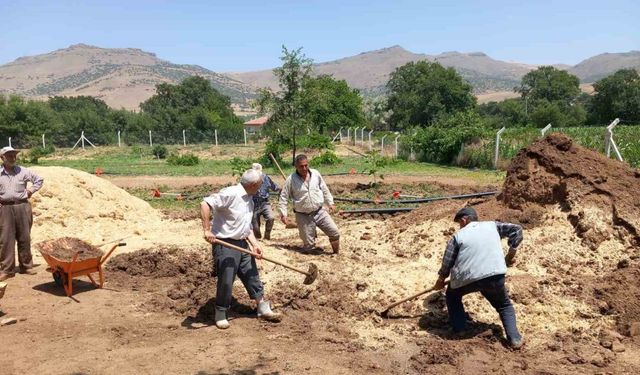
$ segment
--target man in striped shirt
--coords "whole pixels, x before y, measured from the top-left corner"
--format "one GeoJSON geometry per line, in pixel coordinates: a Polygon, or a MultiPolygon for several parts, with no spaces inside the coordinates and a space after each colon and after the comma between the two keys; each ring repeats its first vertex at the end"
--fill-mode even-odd
{"type": "Polygon", "coordinates": [[[32,259],[30,233],[33,221],[31,206],[28,199],[43,186],[43,179],[33,172],[16,164],[17,155],[19,151],[9,146],[0,149],[0,157],[2,161],[2,167],[0,171],[0,282],[15,276],[15,253],[16,241],[18,246],[19,273],[31,275],[36,274],[32,259]],[[28,182],[33,184],[27,189],[28,182]]]}
{"type": "Polygon", "coordinates": [[[523,344],[523,340],[517,328],[515,311],[505,287],[505,275],[508,267],[513,264],[517,248],[523,240],[522,227],[516,224],[489,221],[483,222],[478,221],[477,213],[473,208],[465,207],[457,212],[453,220],[460,225],[460,230],[454,234],[447,244],[438,278],[433,288],[439,290],[445,287],[445,279],[450,276],[449,285],[446,292],[446,299],[449,318],[454,332],[458,333],[464,331],[466,327],[466,315],[462,301],[464,295],[475,292],[480,292],[491,304],[499,314],[510,346],[515,349],[519,349],[523,344]],[[506,256],[503,255],[501,238],[508,238],[509,251],[506,256]]]}

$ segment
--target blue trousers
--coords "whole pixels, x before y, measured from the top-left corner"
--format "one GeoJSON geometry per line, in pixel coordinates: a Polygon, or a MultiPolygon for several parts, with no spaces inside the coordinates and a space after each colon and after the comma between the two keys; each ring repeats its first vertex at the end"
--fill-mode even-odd
{"type": "Polygon", "coordinates": [[[462,299],[464,295],[476,292],[480,292],[498,312],[508,339],[512,341],[521,339],[521,336],[517,328],[515,311],[505,287],[505,275],[495,275],[455,289],[448,287],[446,293],[446,300],[450,322],[455,333],[466,330],[466,315],[462,299]]]}

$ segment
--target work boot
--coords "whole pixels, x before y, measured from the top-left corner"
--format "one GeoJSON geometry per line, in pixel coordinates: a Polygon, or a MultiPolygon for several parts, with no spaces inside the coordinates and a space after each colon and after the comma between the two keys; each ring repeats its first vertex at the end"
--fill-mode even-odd
{"type": "Polygon", "coordinates": [[[271,238],[271,232],[274,224],[274,220],[267,220],[265,226],[265,230],[264,239],[266,240],[270,240],[271,238]]]}
{"type": "Polygon", "coordinates": [[[257,312],[257,317],[272,322],[281,322],[281,314],[273,312],[268,301],[264,300],[258,303],[257,312]]]}
{"type": "Polygon", "coordinates": [[[230,327],[230,325],[227,319],[226,313],[226,309],[222,309],[217,307],[215,309],[215,323],[217,328],[222,329],[226,329],[230,327]]]}
{"type": "Polygon", "coordinates": [[[27,268],[26,269],[22,269],[18,272],[21,274],[30,275],[36,275],[37,273],[37,271],[31,268],[27,268]]]}
{"type": "Polygon", "coordinates": [[[524,345],[524,340],[521,336],[521,338],[515,339],[509,339],[509,347],[514,350],[520,350],[524,345]]]}
{"type": "Polygon", "coordinates": [[[340,241],[338,240],[334,240],[336,241],[330,241],[331,246],[333,251],[333,254],[338,254],[340,249],[340,241]]]}

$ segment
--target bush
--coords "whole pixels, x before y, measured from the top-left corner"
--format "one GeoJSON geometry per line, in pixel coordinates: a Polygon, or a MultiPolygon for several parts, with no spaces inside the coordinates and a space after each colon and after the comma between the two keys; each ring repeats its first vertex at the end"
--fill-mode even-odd
{"type": "Polygon", "coordinates": [[[172,165],[181,166],[193,166],[199,164],[199,158],[193,154],[189,153],[184,155],[180,155],[172,154],[166,159],[168,164],[172,165]]]}
{"type": "Polygon", "coordinates": [[[152,154],[158,159],[165,159],[168,153],[166,146],[162,145],[154,145],[152,149],[152,154]]]}
{"type": "Polygon", "coordinates": [[[239,157],[233,157],[230,162],[232,167],[232,176],[242,176],[243,173],[247,170],[251,168],[252,161],[248,159],[243,159],[239,157]]]}
{"type": "Polygon", "coordinates": [[[342,161],[334,152],[330,151],[327,151],[312,159],[312,164],[315,165],[333,165],[341,163],[342,161]]]}
{"type": "Polygon", "coordinates": [[[45,147],[38,146],[32,148],[29,152],[27,161],[32,164],[38,164],[39,158],[52,154],[55,150],[54,146],[50,145],[49,145],[45,147]]]}
{"type": "Polygon", "coordinates": [[[324,150],[325,149],[333,149],[334,147],[329,137],[316,133],[306,135],[297,137],[297,148],[306,149],[324,150]]]}

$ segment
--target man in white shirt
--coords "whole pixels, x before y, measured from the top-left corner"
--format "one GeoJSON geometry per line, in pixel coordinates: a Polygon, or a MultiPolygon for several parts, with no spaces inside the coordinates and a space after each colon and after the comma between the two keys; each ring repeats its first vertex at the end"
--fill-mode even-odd
{"type": "Polygon", "coordinates": [[[253,234],[252,221],[254,205],[252,197],[258,190],[262,183],[262,173],[254,169],[247,171],[242,175],[240,184],[224,188],[218,193],[205,197],[201,205],[201,217],[205,240],[212,244],[214,263],[217,273],[217,284],[215,314],[216,326],[221,329],[228,329],[227,310],[231,304],[233,283],[237,274],[243,283],[250,297],[256,301],[258,317],[271,321],[280,321],[280,314],[275,313],[271,310],[269,302],[264,299],[264,288],[260,279],[255,259],[251,256],[221,245],[215,242],[218,239],[246,249],[251,249],[260,257],[263,252],[262,247],[253,234]],[[212,214],[214,219],[209,221],[212,214]]]}
{"type": "Polygon", "coordinates": [[[339,253],[340,243],[340,233],[335,223],[323,206],[326,204],[331,212],[335,211],[333,197],[321,175],[317,170],[309,168],[308,158],[303,153],[295,157],[296,172],[292,173],[285,182],[279,198],[279,209],[281,216],[281,220],[286,226],[289,222],[287,208],[289,197],[293,202],[293,206],[300,237],[303,241],[305,251],[314,248],[317,235],[316,227],[320,228],[329,238],[334,254],[339,253]]]}

